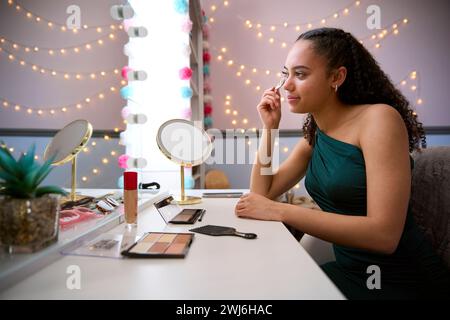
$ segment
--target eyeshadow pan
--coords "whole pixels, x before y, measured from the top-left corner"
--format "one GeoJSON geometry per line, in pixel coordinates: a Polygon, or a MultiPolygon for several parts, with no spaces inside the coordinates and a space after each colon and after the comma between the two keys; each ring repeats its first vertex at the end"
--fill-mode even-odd
{"type": "Polygon", "coordinates": [[[183,243],[188,243],[192,236],[191,235],[181,234],[182,235],[177,235],[176,239],[172,242],[176,244],[183,243]]]}
{"type": "Polygon", "coordinates": [[[138,253],[143,253],[147,252],[152,245],[154,243],[143,242],[139,242],[136,246],[135,245],[131,251],[131,252],[138,253]]]}
{"type": "Polygon", "coordinates": [[[158,242],[171,243],[176,236],[176,234],[164,234],[159,238],[158,242]]]}
{"type": "Polygon", "coordinates": [[[120,253],[126,256],[140,258],[184,258],[188,251],[191,243],[194,237],[194,234],[188,233],[182,233],[148,232],[132,246],[120,253]]]}
{"type": "Polygon", "coordinates": [[[160,233],[152,233],[145,237],[142,241],[145,242],[157,242],[159,238],[160,238],[162,234],[160,233]]]}
{"type": "Polygon", "coordinates": [[[158,253],[162,254],[166,250],[169,245],[169,243],[161,242],[156,242],[158,243],[154,243],[151,248],[146,252],[151,253],[158,253]]]}
{"type": "Polygon", "coordinates": [[[186,243],[174,243],[164,252],[167,254],[182,254],[186,246],[186,243]]]}

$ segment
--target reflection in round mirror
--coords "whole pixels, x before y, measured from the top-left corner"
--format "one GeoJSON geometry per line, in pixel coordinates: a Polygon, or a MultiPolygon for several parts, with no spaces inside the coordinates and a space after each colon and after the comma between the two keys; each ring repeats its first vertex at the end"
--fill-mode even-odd
{"type": "Polygon", "coordinates": [[[201,198],[195,197],[187,197],[184,193],[184,167],[190,167],[199,165],[205,161],[210,155],[212,151],[212,143],[210,138],[204,130],[195,126],[194,122],[182,119],[172,119],[161,125],[157,134],[157,144],[163,154],[170,159],[181,166],[181,196],[175,200],[180,204],[191,204],[201,202],[201,198]]]}
{"type": "Polygon", "coordinates": [[[47,146],[44,155],[44,162],[53,157],[52,164],[57,166],[72,161],[72,188],[70,198],[70,200],[75,201],[76,199],[75,195],[76,183],[76,156],[88,142],[92,134],[93,130],[92,126],[87,120],[76,120],[66,126],[58,132],[47,146]]]}

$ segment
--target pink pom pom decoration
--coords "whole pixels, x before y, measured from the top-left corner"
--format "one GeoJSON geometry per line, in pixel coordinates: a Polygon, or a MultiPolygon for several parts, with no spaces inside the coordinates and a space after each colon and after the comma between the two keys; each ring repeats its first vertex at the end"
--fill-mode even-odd
{"type": "Polygon", "coordinates": [[[208,63],[210,62],[211,58],[211,56],[209,52],[204,52],[203,55],[203,62],[208,63]]]}
{"type": "Polygon", "coordinates": [[[129,156],[125,154],[118,157],[118,163],[119,167],[123,169],[127,169],[128,167],[127,162],[129,158],[129,156]]]}
{"type": "Polygon", "coordinates": [[[192,76],[193,72],[192,71],[189,67],[184,67],[179,71],[179,75],[181,80],[189,80],[192,76]]]}
{"type": "Polygon", "coordinates": [[[182,117],[185,119],[190,119],[192,114],[192,112],[190,108],[186,108],[188,109],[184,109],[182,112],[182,117]]]}
{"type": "Polygon", "coordinates": [[[209,38],[209,29],[208,25],[204,24],[206,25],[203,25],[202,30],[204,39],[205,38],[209,38]]]}
{"type": "Polygon", "coordinates": [[[121,112],[121,115],[124,120],[131,114],[131,111],[129,107],[124,107],[121,112]]]}
{"type": "Polygon", "coordinates": [[[127,75],[129,71],[133,71],[132,70],[130,67],[126,66],[122,68],[121,74],[124,79],[128,80],[128,76],[127,75]]]}
{"type": "Polygon", "coordinates": [[[182,22],[181,29],[182,31],[186,33],[190,33],[192,29],[193,24],[189,17],[188,17],[182,22]]]}
{"type": "Polygon", "coordinates": [[[123,21],[123,25],[125,32],[128,32],[129,27],[132,25],[132,20],[130,19],[126,19],[123,21]]]}

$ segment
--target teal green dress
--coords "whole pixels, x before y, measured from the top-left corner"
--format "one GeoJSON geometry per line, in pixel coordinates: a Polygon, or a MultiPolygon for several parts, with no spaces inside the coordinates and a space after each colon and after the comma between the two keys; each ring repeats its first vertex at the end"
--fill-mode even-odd
{"type": "MultiPolygon", "coordinates": [[[[450,298],[450,280],[449,271],[434,252],[430,244],[417,226],[409,210],[401,238],[396,251],[392,254],[380,254],[360,249],[333,244],[336,261],[321,265],[322,269],[348,299],[405,299],[428,298],[450,298]],[[367,281],[375,272],[367,268],[372,265],[379,266],[381,289],[368,289],[367,281]]],[[[366,216],[367,210],[366,174],[364,157],[361,149],[353,145],[335,139],[327,135],[317,128],[312,157],[308,166],[305,181],[305,186],[308,192],[323,211],[340,214],[358,216],[366,216]]],[[[369,282],[374,283],[372,277],[369,282]]]]}

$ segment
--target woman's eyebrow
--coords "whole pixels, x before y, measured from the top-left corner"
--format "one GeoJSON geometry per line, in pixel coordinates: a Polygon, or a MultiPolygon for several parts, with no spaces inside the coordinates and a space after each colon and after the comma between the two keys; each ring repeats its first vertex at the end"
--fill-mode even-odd
{"type": "MultiPolygon", "coordinates": [[[[302,69],[310,70],[310,68],[306,66],[302,65],[297,65],[299,66],[296,66],[292,68],[293,70],[302,69]]],[[[283,69],[287,70],[289,69],[285,66],[284,65],[283,69]]]]}

